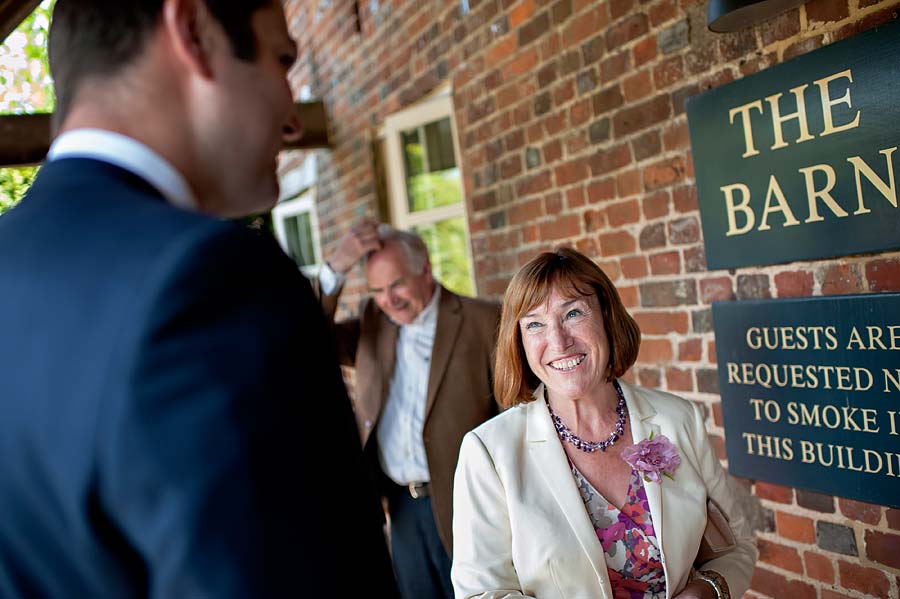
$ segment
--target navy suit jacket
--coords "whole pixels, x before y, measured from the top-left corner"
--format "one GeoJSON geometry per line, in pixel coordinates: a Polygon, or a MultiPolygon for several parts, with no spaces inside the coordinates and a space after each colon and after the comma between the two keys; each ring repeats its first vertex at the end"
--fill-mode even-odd
{"type": "Polygon", "coordinates": [[[171,207],[147,182],[115,166],[88,159],[68,158],[46,163],[25,200],[0,219],[0,597],[117,597],[392,596],[393,586],[375,495],[364,471],[357,431],[338,367],[332,337],[308,283],[272,240],[237,225],[171,207]]]}

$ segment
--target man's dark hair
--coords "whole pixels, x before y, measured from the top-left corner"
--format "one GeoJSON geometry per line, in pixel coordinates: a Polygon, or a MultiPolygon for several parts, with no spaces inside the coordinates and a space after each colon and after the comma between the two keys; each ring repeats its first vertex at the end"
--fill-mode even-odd
{"type": "MultiPolygon", "coordinates": [[[[149,36],[161,18],[163,0],[58,0],[54,9],[49,38],[49,60],[56,91],[56,108],[55,121],[58,125],[66,115],[79,86],[87,79],[109,77],[135,60],[142,52],[149,36]]],[[[250,20],[253,13],[274,0],[204,0],[210,12],[223,27],[230,40],[235,56],[243,60],[255,60],[257,47],[250,20]]]]}

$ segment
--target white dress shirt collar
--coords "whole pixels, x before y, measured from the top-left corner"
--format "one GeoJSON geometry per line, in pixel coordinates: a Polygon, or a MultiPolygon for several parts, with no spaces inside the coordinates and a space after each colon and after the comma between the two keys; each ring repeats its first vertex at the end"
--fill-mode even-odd
{"type": "Polygon", "coordinates": [[[60,135],[52,144],[48,154],[49,161],[65,158],[87,158],[106,162],[124,169],[144,179],[159,191],[170,204],[186,210],[198,210],[197,203],[185,179],[168,161],[145,145],[132,138],[106,130],[85,128],[68,131],[60,135]]]}

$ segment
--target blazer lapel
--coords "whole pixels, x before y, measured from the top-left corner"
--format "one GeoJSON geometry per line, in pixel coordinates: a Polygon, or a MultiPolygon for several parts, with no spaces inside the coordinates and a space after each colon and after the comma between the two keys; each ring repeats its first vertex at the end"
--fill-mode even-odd
{"type": "MultiPolygon", "coordinates": [[[[661,433],[658,425],[652,421],[656,415],[656,411],[647,401],[639,401],[633,388],[626,382],[619,380],[626,402],[628,413],[631,419],[632,444],[650,437],[651,431],[655,436],[661,433]]],[[[644,486],[650,509],[653,525],[660,551],[662,554],[664,540],[663,535],[665,515],[663,509],[662,493],[664,484],[644,482],[644,486]]]]}
{"type": "Polygon", "coordinates": [[[596,577],[598,588],[606,598],[611,595],[603,550],[586,510],[582,499],[571,472],[565,452],[560,443],[543,400],[543,384],[535,391],[536,399],[527,405],[527,421],[526,442],[528,450],[550,493],[558,505],[584,552],[596,577]]]}
{"type": "Polygon", "coordinates": [[[441,286],[434,342],[429,373],[424,420],[427,421],[436,399],[437,392],[442,382],[462,324],[461,303],[458,297],[441,286]]]}

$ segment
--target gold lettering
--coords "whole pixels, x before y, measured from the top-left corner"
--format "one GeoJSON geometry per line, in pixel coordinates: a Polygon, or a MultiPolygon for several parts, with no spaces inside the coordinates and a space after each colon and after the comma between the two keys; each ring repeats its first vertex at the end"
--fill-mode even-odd
{"type": "Polygon", "coordinates": [[[775,176],[771,174],[764,208],[759,231],[769,230],[771,228],[767,222],[769,214],[773,212],[781,212],[785,220],[783,227],[799,225],[800,221],[796,219],[787,202],[783,192],[775,176]],[[772,201],[773,197],[776,201],[773,205],[772,201]]]}
{"type": "Polygon", "coordinates": [[[885,385],[884,388],[884,392],[887,393],[891,392],[891,391],[888,385],[889,383],[894,386],[895,390],[900,391],[900,368],[896,369],[896,379],[891,373],[889,369],[883,368],[884,381],[885,385]]]}
{"type": "Polygon", "coordinates": [[[831,98],[829,93],[828,84],[836,79],[845,78],[851,83],[853,82],[851,70],[848,69],[815,81],[813,83],[819,87],[823,113],[823,118],[825,127],[820,136],[824,136],[857,127],[859,125],[860,111],[857,110],[855,117],[851,122],[834,127],[831,107],[843,103],[852,108],[850,93],[850,86],[848,84],[846,93],[841,97],[836,99],[831,98]]]}
{"type": "Polygon", "coordinates": [[[742,159],[760,153],[754,146],[752,136],[752,130],[750,116],[750,109],[756,109],[762,114],[763,110],[761,100],[756,100],[747,104],[731,109],[729,113],[730,124],[734,124],[734,119],[735,115],[740,114],[744,137],[745,151],[742,155],[742,159]]]}
{"type": "Polygon", "coordinates": [[[755,216],[753,212],[749,207],[750,195],[750,191],[747,185],[741,183],[731,184],[719,188],[725,194],[727,215],[728,219],[728,229],[725,236],[741,235],[750,231],[753,227],[755,223],[755,216]],[[736,211],[740,211],[745,215],[746,221],[744,226],[738,227],[736,223],[736,211]],[[741,196],[741,200],[736,204],[734,194],[736,190],[740,192],[741,196]]]}
{"type": "Polygon", "coordinates": [[[896,412],[888,410],[887,413],[889,417],[890,425],[890,430],[889,434],[894,436],[898,436],[898,433],[896,423],[896,412]]]}
{"type": "Polygon", "coordinates": [[[789,90],[795,97],[797,108],[796,112],[783,115],[780,112],[779,100],[783,94],[781,93],[766,97],[766,101],[769,103],[772,113],[772,120],[775,142],[771,149],[774,150],[789,146],[784,140],[782,127],[783,123],[790,120],[797,119],[800,131],[800,135],[795,143],[800,143],[814,139],[814,136],[809,134],[805,104],[804,91],[809,85],[805,84],[789,90]]]}
{"type": "Polygon", "coordinates": [[[804,440],[800,440],[801,450],[801,461],[804,463],[814,463],[816,460],[814,452],[814,447],[812,443],[808,441],[804,440]]]}
{"type": "Polygon", "coordinates": [[[864,460],[865,464],[865,472],[871,474],[876,474],[882,470],[883,466],[883,461],[880,454],[874,451],[867,449],[863,449],[864,460]],[[872,468],[870,464],[870,456],[874,456],[878,460],[878,464],[877,468],[872,468]]]}
{"type": "Polygon", "coordinates": [[[809,217],[803,222],[808,223],[821,221],[825,219],[819,214],[816,199],[822,200],[827,207],[839,218],[848,216],[848,214],[834,199],[830,193],[834,186],[836,181],[836,176],[834,170],[830,165],[824,164],[821,164],[799,169],[805,178],[809,213],[809,217]],[[826,175],[826,184],[823,189],[817,190],[815,188],[814,173],[817,171],[822,172],[826,175]]]}
{"type": "Polygon", "coordinates": [[[863,421],[863,432],[872,433],[877,433],[880,431],[880,427],[876,426],[872,429],[872,425],[876,424],[877,411],[875,409],[867,408],[861,409],[863,421]]]}
{"type": "Polygon", "coordinates": [[[858,349],[863,350],[865,349],[865,345],[862,340],[861,336],[859,332],[855,326],[853,326],[850,333],[850,338],[846,348],[847,350],[854,349],[853,345],[858,345],[858,349]]]}
{"type": "Polygon", "coordinates": [[[858,156],[851,157],[847,159],[853,166],[854,170],[858,203],[858,207],[854,215],[863,214],[871,212],[864,204],[862,188],[861,174],[896,208],[898,207],[893,165],[891,154],[897,150],[897,146],[879,151],[884,155],[887,163],[888,185],[876,174],[872,168],[858,156]]]}

